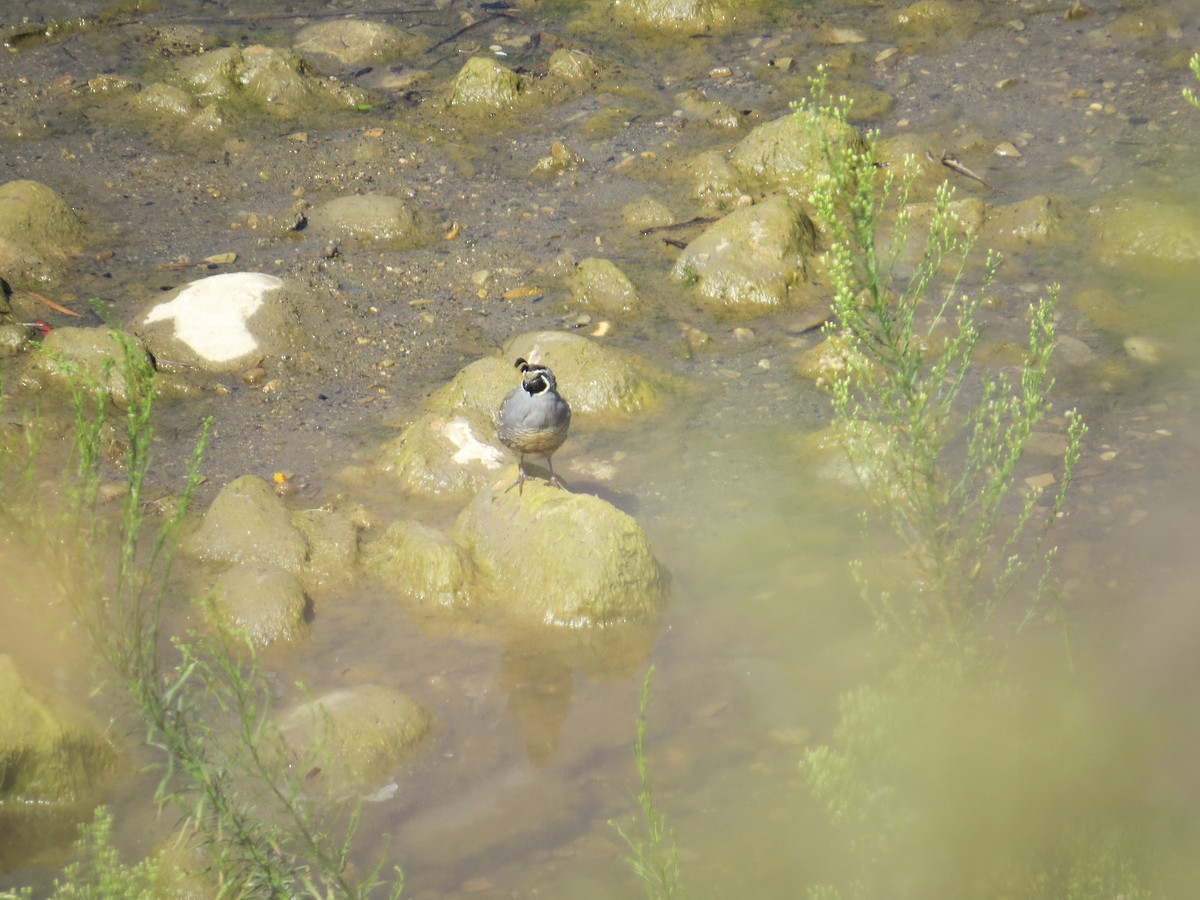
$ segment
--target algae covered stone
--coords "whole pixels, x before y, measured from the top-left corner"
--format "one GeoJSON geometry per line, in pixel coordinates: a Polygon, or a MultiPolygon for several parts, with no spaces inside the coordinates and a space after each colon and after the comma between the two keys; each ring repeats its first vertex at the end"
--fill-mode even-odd
{"type": "Polygon", "coordinates": [[[382,449],[379,466],[381,470],[395,478],[406,491],[420,495],[466,498],[484,486],[507,461],[507,454],[497,446],[493,414],[476,409],[462,409],[455,412],[433,412],[422,415],[403,429],[400,434],[382,449]]]}
{"type": "Polygon", "coordinates": [[[302,584],[297,577],[277,566],[267,563],[256,562],[237,565],[223,573],[214,584],[212,611],[225,629],[243,634],[254,648],[261,649],[274,645],[291,644],[307,636],[308,628],[306,617],[307,601],[302,584]]]}
{"type": "Polygon", "coordinates": [[[1097,256],[1107,264],[1126,262],[1154,267],[1166,264],[1194,264],[1200,260],[1200,213],[1192,206],[1172,198],[1157,196],[1119,196],[1099,203],[1092,220],[1097,256]]]}
{"type": "Polygon", "coordinates": [[[694,286],[703,299],[718,309],[757,312],[818,299],[808,282],[809,258],[817,252],[815,227],[798,202],[785,196],[776,196],[759,204],[734,211],[709,227],[686,247],[677,260],[672,272],[675,279],[694,286]]]}
{"type": "Polygon", "coordinates": [[[16,180],[0,185],[0,270],[6,279],[17,285],[52,280],[56,272],[56,265],[67,257],[80,251],[86,239],[86,229],[81,219],[65,200],[50,187],[32,180],[16,180]]]}
{"type": "MultiPolygon", "coordinates": [[[[78,715],[68,712],[62,703],[53,704],[38,696],[26,686],[12,657],[0,653],[0,809],[8,807],[11,813],[22,807],[37,808],[43,803],[78,799],[79,793],[91,787],[112,766],[115,756],[110,744],[78,715]]],[[[37,814],[45,815],[44,807],[37,814]]]]}
{"type": "Polygon", "coordinates": [[[514,359],[521,358],[550,367],[554,371],[560,392],[571,404],[573,416],[592,416],[598,420],[659,409],[673,387],[668,376],[651,364],[592,339],[570,332],[544,331],[526,333],[511,339],[502,350],[502,356],[477,360],[463,369],[444,387],[435,392],[430,401],[431,408],[448,412],[464,408],[478,410],[493,421],[500,404],[506,394],[520,382],[513,369],[514,359]]]}
{"type": "Polygon", "coordinates": [[[365,545],[363,549],[362,562],[364,568],[382,579],[403,596],[420,606],[461,608],[470,603],[469,588],[473,574],[473,567],[469,556],[461,546],[435,529],[416,521],[402,521],[391,524],[380,538],[365,545]]]}
{"type": "Polygon", "coordinates": [[[470,552],[480,577],[485,602],[500,618],[521,625],[578,628],[602,627],[643,621],[656,614],[663,600],[664,580],[646,534],[634,519],[600,498],[589,494],[573,494],[533,479],[526,482],[522,493],[504,490],[510,480],[506,475],[496,486],[480,492],[458,518],[453,534],[470,552]]]}
{"type": "MultiPolygon", "coordinates": [[[[819,139],[814,135],[814,125],[794,113],[757,126],[733,148],[729,160],[734,169],[762,189],[785,188],[793,192],[806,196],[815,185],[815,176],[828,170],[819,139]]],[[[815,124],[815,129],[823,132],[824,139],[851,150],[860,150],[866,148],[862,138],[853,127],[829,118],[819,118],[815,124]]]]}
{"type": "Polygon", "coordinates": [[[635,287],[626,274],[612,261],[600,258],[589,258],[581,261],[570,280],[572,293],[578,304],[605,314],[614,315],[634,314],[640,311],[643,304],[635,287]]]}
{"type": "Polygon", "coordinates": [[[307,545],[304,535],[296,526],[281,500],[266,482],[254,475],[244,475],[224,487],[210,505],[197,532],[188,539],[184,546],[189,553],[199,559],[235,563],[270,563],[294,574],[302,572],[306,562],[307,545]]]}
{"type": "Polygon", "coordinates": [[[515,105],[525,91],[525,83],[521,76],[494,60],[484,57],[473,57],[467,60],[451,84],[448,101],[449,105],[457,107],[482,107],[496,109],[507,109],[515,105]]]}

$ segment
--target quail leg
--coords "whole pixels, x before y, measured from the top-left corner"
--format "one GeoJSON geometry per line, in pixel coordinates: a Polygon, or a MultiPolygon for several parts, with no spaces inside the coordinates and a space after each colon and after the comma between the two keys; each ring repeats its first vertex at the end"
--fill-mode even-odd
{"type": "Polygon", "coordinates": [[[567,488],[562,484],[553,471],[552,461],[551,457],[547,457],[547,463],[550,474],[550,478],[549,480],[551,484],[563,490],[567,490],[567,488]]]}
{"type": "Polygon", "coordinates": [[[506,488],[505,493],[511,490],[514,486],[518,487],[519,495],[523,495],[523,484],[526,477],[523,465],[523,454],[520,454],[518,464],[519,474],[516,480],[506,488]]]}

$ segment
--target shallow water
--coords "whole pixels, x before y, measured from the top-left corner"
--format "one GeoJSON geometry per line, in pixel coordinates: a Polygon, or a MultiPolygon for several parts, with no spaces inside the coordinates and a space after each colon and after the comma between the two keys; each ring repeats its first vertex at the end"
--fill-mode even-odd
{"type": "MultiPolygon", "coordinates": [[[[823,478],[808,439],[829,417],[822,394],[792,372],[794,356],[817,341],[786,312],[745,322],[753,334],[734,336],[736,323],[706,314],[665,277],[676,251],[622,225],[620,207],[648,192],[686,218],[698,212],[680,168],[698,150],[729,147],[754,124],[784,114],[817,61],[827,64],[837,85],[874,87],[894,97],[892,108],[867,122],[884,136],[912,131],[953,148],[1003,196],[960,180],[958,192],[1001,204],[1052,191],[1078,211],[1072,226],[1087,230],[1088,210],[1116,193],[1200,200],[1200,114],[1178,99],[1199,22],[1189,2],[1107,8],[1067,23],[1059,10],[984,4],[963,11],[964,30],[925,41],[896,32],[893,5],[784,4],[723,36],[651,41],[577,20],[570,5],[554,4],[468,31],[419,61],[428,78],[361,115],[242,125],[230,138],[192,144],[104,114],[71,87],[107,70],[146,78],[163,59],[148,51],[142,24],[199,24],[223,41],[282,45],[326,4],[275,5],[187,3],[44,42],[30,40],[0,61],[0,179],[37,178],[82,207],[99,240],[54,286],[63,302],[105,297],[120,320],[162,291],[205,273],[159,266],[235,249],[239,267],[306,279],[328,298],[328,326],[316,341],[345,348],[335,363],[279,365],[282,388],[269,395],[244,385],[163,411],[159,479],[175,484],[197,421],[209,412],[217,418],[203,500],[244,472],[295,472],[298,506],[365,503],[384,522],[415,508],[383,485],[347,488],[338,471],[370,455],[453,372],[524,330],[561,327],[575,312],[553,277],[560,255],[610,257],[624,268],[650,303],[641,320],[616,323],[613,344],[656,360],[695,388],[674,407],[618,432],[575,429],[555,462],[566,480],[601,493],[640,520],[673,580],[669,607],[652,639],[545,646],[417,621],[371,587],[353,587],[318,604],[311,642],[276,661],[280,685],[301,681],[314,691],[371,681],[406,689],[436,712],[435,736],[386,801],[367,805],[364,835],[393,834],[392,854],[406,869],[410,896],[632,896],[637,889],[608,820],[633,814],[637,789],[630,751],[644,665],[656,664],[647,749],[658,802],[678,834],[685,882],[694,896],[789,896],[839,872],[834,840],[797,767],[805,747],[830,740],[839,697],[874,674],[872,627],[846,563],[890,548],[862,545],[858,494],[823,478]],[[577,43],[620,71],[620,86],[480,125],[448,120],[437,94],[465,57],[517,33],[577,43]],[[462,239],[412,253],[357,250],[329,260],[311,239],[267,240],[243,227],[246,211],[284,209],[300,188],[314,201],[357,188],[409,190],[464,230],[462,239]],[[727,131],[676,115],[678,93],[695,87],[731,104],[743,124],[727,131]],[[577,175],[538,181],[527,173],[558,137],[589,160],[577,175]],[[821,43],[817,28],[830,22],[860,29],[868,41],[847,48],[821,43]],[[681,353],[681,324],[710,333],[713,343],[691,357],[681,353]],[[524,284],[549,285],[539,301],[503,301],[501,293],[524,284]],[[1021,158],[992,157],[990,148],[1007,139],[1021,146],[1021,158]],[[482,268],[494,273],[485,298],[470,277],[482,268]],[[611,481],[594,479],[598,461],[613,464],[611,481]],[[794,56],[791,72],[767,63],[794,56]]],[[[1092,428],[1057,542],[1082,706],[1075,743],[1048,729],[1023,736],[1054,750],[1094,749],[1057,769],[1066,803],[1127,808],[1144,829],[1157,882],[1169,896],[1196,880],[1191,815],[1200,785],[1195,763],[1197,623],[1194,613],[1197,419],[1195,269],[1097,264],[1088,238],[1010,253],[990,306],[986,347],[1021,338],[1026,307],[1051,281],[1063,285],[1058,334],[1084,342],[1095,359],[1057,367],[1056,410],[1078,407],[1092,428]],[[1134,334],[1155,340],[1164,361],[1149,367],[1127,359],[1121,342],[1134,334]],[[1108,327],[1079,298],[1102,288],[1122,324],[1108,327]]],[[[463,26],[464,3],[409,12],[381,2],[353,8],[441,41],[463,26]]],[[[122,846],[145,853],[147,784],[134,778],[113,796],[122,846]]],[[[964,835],[984,835],[1001,808],[943,787],[964,835]]],[[[52,639],[4,630],[0,650],[50,666],[52,639]]],[[[58,20],[96,12],[93,4],[31,2],[21,15],[58,20]]],[[[1022,676],[1035,684],[1056,652],[1036,647],[1022,676]]],[[[1047,685],[1042,716],[1053,721],[1064,687],[1047,685]]],[[[0,885],[42,881],[46,870],[0,874],[0,885]]],[[[504,59],[534,69],[547,53],[534,49],[504,59]]],[[[422,507],[421,518],[444,526],[456,510],[422,507]]]]}

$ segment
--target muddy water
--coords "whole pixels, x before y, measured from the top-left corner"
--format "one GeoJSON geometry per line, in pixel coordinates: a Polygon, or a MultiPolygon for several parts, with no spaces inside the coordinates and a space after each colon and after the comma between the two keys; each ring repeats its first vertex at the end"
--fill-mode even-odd
{"type": "MultiPolygon", "coordinates": [[[[0,178],[37,178],[84,211],[98,242],[53,285],[56,298],[81,308],[86,297],[105,298],[119,320],[159,293],[205,273],[162,265],[233,250],[239,267],[306,280],[326,301],[329,318],[313,344],[343,348],[331,361],[279,361],[271,393],[240,384],[163,410],[158,477],[167,486],[179,475],[197,421],[216,416],[205,497],[241,473],[293,472],[300,505],[364,503],[384,522],[413,508],[383,485],[347,488],[337,473],[369,456],[452,373],[522,330],[561,327],[577,313],[556,278],[567,257],[607,256],[623,266],[650,304],[642,320],[616,323],[612,343],[665,364],[695,390],[651,423],[617,433],[574,431],[555,466],[581,489],[595,489],[640,519],[673,579],[671,604],[649,651],[641,644],[529,646],[417,622],[370,588],[348,591],[318,609],[310,644],[277,662],[280,684],[303,681],[312,691],[375,680],[410,691],[437,712],[438,730],[426,754],[397,777],[394,797],[367,806],[365,835],[390,833],[413,896],[633,896],[608,819],[633,813],[630,747],[643,666],[657,664],[648,747],[659,803],[678,833],[685,879],[695,896],[790,896],[830,873],[827,827],[796,766],[805,745],[830,739],[838,697],[872,673],[871,625],[846,566],[863,554],[856,495],[822,479],[806,438],[828,420],[824,398],[791,371],[793,357],[814,342],[787,313],[739,324],[707,315],[666,278],[675,250],[622,224],[621,205],[649,193],[686,218],[703,211],[690,195],[682,164],[700,149],[727,149],[754,124],[784,114],[817,61],[827,64],[839,89],[883,91],[893,102],[866,122],[885,136],[913,132],[952,150],[1003,194],[960,180],[959,193],[1000,204],[1052,192],[1073,208],[1076,229],[1115,192],[1200,202],[1200,114],[1178,100],[1198,23],[1191,3],[1098,4],[1090,17],[1064,22],[1061,9],[965,3],[961,28],[923,36],[898,31],[895,4],[783,4],[720,35],[651,40],[579,19],[567,4],[525,10],[459,34],[467,5],[354,4],[354,11],[448,42],[414,63],[428,73],[410,89],[387,89],[386,71],[340,73],[380,92],[372,111],[248,124],[211,141],[189,141],[102,113],[81,85],[103,71],[150,79],[171,53],[145,29],[196,24],[219,41],[287,46],[301,24],[328,13],[326,4],[187,4],[23,42],[0,62],[0,178]],[[411,193],[461,229],[459,238],[420,252],[349,250],[332,259],[309,237],[268,238],[246,227],[247,217],[357,189],[411,193]],[[467,55],[501,47],[506,63],[535,70],[561,41],[584,47],[619,73],[603,90],[480,123],[447,116],[439,93],[467,55]],[[725,130],[677,114],[679,92],[694,89],[731,104],[741,123],[725,130]],[[588,160],[577,173],[541,180],[528,172],[559,138],[588,160]],[[865,43],[833,46],[818,37],[828,24],[859,29],[865,43]],[[684,326],[712,335],[696,355],[682,352],[684,326]],[[537,299],[503,300],[504,291],[534,285],[537,299]],[[1005,140],[1021,148],[1020,158],[991,154],[1005,140]]],[[[1176,889],[1197,875],[1183,850],[1194,835],[1196,704],[1195,532],[1197,423],[1195,269],[1098,264],[1087,237],[1010,253],[988,313],[989,346],[1020,337],[1027,305],[1049,281],[1064,286],[1059,333],[1085,343],[1095,358],[1060,368],[1056,408],[1079,407],[1092,429],[1059,539],[1071,642],[1092,708],[1085,735],[1101,750],[1087,771],[1107,782],[1096,794],[1128,805],[1147,826],[1163,885],[1176,889]],[[1098,288],[1120,309],[1120,326],[1100,327],[1079,298],[1098,288]],[[1133,334],[1156,341],[1163,362],[1138,366],[1121,346],[1133,334]]],[[[112,798],[125,846],[144,852],[149,786],[134,779],[112,798]]],[[[91,4],[34,2],[21,15],[63,21],[98,12],[91,4]]],[[[962,804],[964,828],[991,813],[962,804]]],[[[443,525],[455,510],[430,508],[421,517],[443,525]]],[[[14,653],[21,640],[5,634],[0,650],[14,653]]],[[[55,650],[24,650],[44,662],[55,650]]]]}

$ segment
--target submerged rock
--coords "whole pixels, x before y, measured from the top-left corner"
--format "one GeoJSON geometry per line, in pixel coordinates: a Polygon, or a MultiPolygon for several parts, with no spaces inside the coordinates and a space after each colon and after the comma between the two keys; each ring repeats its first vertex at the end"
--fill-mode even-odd
{"type": "Polygon", "coordinates": [[[279,727],[290,750],[306,766],[316,765],[333,769],[324,775],[341,785],[361,780],[372,781],[385,777],[417,748],[428,731],[431,721],[430,714],[410,696],[396,689],[374,684],[366,684],[329,692],[294,707],[280,718],[279,727]]]}
{"type": "Polygon", "coordinates": [[[731,9],[719,0],[612,0],[611,8],[612,14],[619,22],[656,30],[702,32],[718,29],[728,24],[731,17],[731,9]]]}
{"type": "Polygon", "coordinates": [[[118,404],[124,406],[128,401],[128,386],[124,374],[124,360],[127,352],[141,357],[147,370],[151,364],[143,346],[136,337],[106,328],[87,328],[67,326],[55,329],[43,339],[42,345],[45,352],[32,355],[31,362],[35,371],[60,387],[78,386],[86,391],[98,390],[107,393],[118,404]]]}
{"type": "Polygon", "coordinates": [[[1051,246],[1066,243],[1073,239],[1076,229],[1072,228],[1065,214],[1065,205],[1059,200],[1046,195],[1039,195],[1025,200],[990,209],[983,228],[982,239],[984,244],[995,249],[1015,251],[1030,246],[1051,246]]]}
{"type": "Polygon", "coordinates": [[[0,185],[0,272],[13,285],[20,286],[53,280],[57,264],[82,249],[87,236],[86,228],[80,218],[64,199],[48,186],[32,180],[16,180],[0,185]]]}
{"type": "Polygon", "coordinates": [[[695,285],[701,297],[718,309],[757,312],[816,299],[813,291],[807,290],[809,259],[816,251],[816,232],[813,224],[797,201],[783,196],[777,196],[756,205],[734,211],[709,227],[686,247],[677,260],[671,274],[676,280],[695,285]]]}
{"type": "Polygon", "coordinates": [[[1117,197],[1100,204],[1091,223],[1096,239],[1096,251],[1101,261],[1110,264],[1126,262],[1151,266],[1166,264],[1193,264],[1200,261],[1200,215],[1195,208],[1171,198],[1155,197],[1117,197]]]}
{"type": "Polygon", "coordinates": [[[587,494],[573,494],[535,479],[527,479],[522,493],[506,489],[517,474],[514,466],[491,488],[481,491],[459,516],[453,534],[471,553],[481,584],[482,601],[504,619],[518,625],[593,628],[644,621],[658,612],[664,597],[664,580],[645,533],[634,519],[601,499],[587,494]]]}
{"type": "Polygon", "coordinates": [[[306,618],[307,601],[302,584],[295,576],[277,566],[267,563],[243,563],[223,572],[213,586],[212,613],[219,617],[223,628],[244,634],[254,649],[263,649],[273,645],[292,644],[308,635],[308,626],[306,618]]]}

